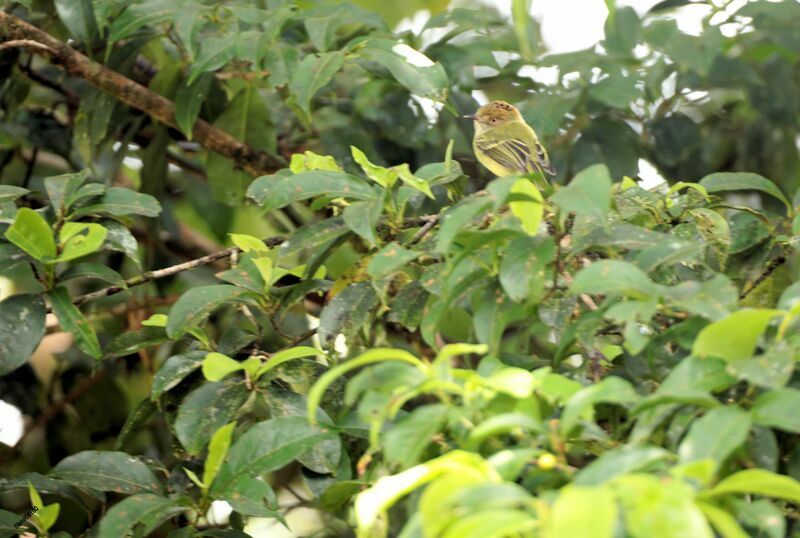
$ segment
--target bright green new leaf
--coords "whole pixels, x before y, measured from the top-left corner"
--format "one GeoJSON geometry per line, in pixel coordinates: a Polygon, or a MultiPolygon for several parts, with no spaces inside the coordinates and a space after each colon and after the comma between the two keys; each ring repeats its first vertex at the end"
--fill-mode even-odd
{"type": "Polygon", "coordinates": [[[103,245],[107,235],[108,230],[100,224],[92,223],[80,223],[68,222],[63,225],[60,234],[60,253],[58,257],[47,263],[57,263],[69,261],[79,258],[98,251],[103,245]]]}
{"type": "Polygon", "coordinates": [[[218,429],[213,435],[209,443],[208,454],[205,462],[202,482],[210,488],[228,452],[236,425],[235,421],[218,429]]]}
{"type": "Polygon", "coordinates": [[[27,207],[23,207],[18,210],[15,220],[5,233],[5,237],[11,242],[37,260],[42,261],[56,257],[56,244],[50,227],[46,220],[37,212],[27,207]]]}
{"type": "Polygon", "coordinates": [[[202,364],[202,371],[205,378],[210,381],[217,381],[236,371],[244,369],[242,363],[234,360],[227,356],[217,352],[213,352],[207,354],[202,364]]]}

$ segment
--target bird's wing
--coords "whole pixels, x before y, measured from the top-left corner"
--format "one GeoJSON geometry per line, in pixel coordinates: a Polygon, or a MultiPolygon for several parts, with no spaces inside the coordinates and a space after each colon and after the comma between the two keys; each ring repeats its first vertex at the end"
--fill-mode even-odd
{"type": "Polygon", "coordinates": [[[530,129],[527,125],[522,124],[517,128],[507,129],[504,137],[491,136],[491,132],[478,137],[475,142],[476,147],[489,157],[508,169],[523,173],[527,173],[535,171],[552,175],[556,173],[549,160],[546,150],[532,131],[525,132],[530,129]],[[530,145],[526,140],[533,142],[530,145]]]}

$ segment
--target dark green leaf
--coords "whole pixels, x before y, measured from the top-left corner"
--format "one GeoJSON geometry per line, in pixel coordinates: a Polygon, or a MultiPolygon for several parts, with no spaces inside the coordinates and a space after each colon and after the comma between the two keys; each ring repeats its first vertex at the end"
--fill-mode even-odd
{"type": "Polygon", "coordinates": [[[120,274],[105,265],[97,263],[82,263],[70,267],[63,273],[59,277],[59,281],[63,282],[74,279],[86,278],[99,280],[118,287],[125,288],[126,284],[120,274]]]}
{"type": "Polygon", "coordinates": [[[570,292],[575,294],[584,293],[592,293],[601,294],[618,293],[633,297],[645,298],[656,295],[660,292],[660,286],[652,281],[642,270],[630,263],[617,260],[603,260],[592,264],[577,273],[570,288],[570,292]]]}
{"type": "Polygon", "coordinates": [[[796,413],[800,403],[800,390],[792,388],[782,388],[768,391],[762,394],[757,398],[751,411],[755,423],[794,433],[800,433],[800,414],[796,413]]]}
{"type": "Polygon", "coordinates": [[[310,54],[305,57],[296,68],[292,74],[289,83],[289,89],[295,98],[297,104],[304,113],[308,119],[311,113],[311,101],[318,91],[328,84],[344,64],[345,57],[342,52],[336,52],[324,53],[317,56],[310,54]]]}
{"type": "Polygon", "coordinates": [[[11,185],[0,185],[0,203],[3,203],[13,201],[31,191],[24,188],[11,185]]]}
{"type": "Polygon", "coordinates": [[[98,30],[94,12],[92,0],[55,0],[55,6],[58,13],[59,17],[72,35],[86,46],[90,48],[98,34],[98,30]]]}
{"type": "Polygon", "coordinates": [[[432,441],[433,436],[439,431],[449,412],[448,407],[442,404],[434,404],[420,407],[398,420],[385,435],[383,444],[386,457],[389,462],[397,463],[404,467],[409,467],[419,462],[424,450],[432,441]]]}
{"type": "Polygon", "coordinates": [[[143,492],[161,492],[161,486],[154,475],[146,465],[139,460],[122,452],[88,450],[67,457],[57,464],[49,473],[52,476],[70,483],[79,489],[88,488],[126,494],[131,494],[143,492]]]}
{"type": "Polygon", "coordinates": [[[509,244],[501,260],[500,267],[499,279],[503,289],[511,299],[518,302],[524,301],[530,297],[540,298],[544,290],[545,270],[548,264],[552,262],[555,254],[555,244],[551,238],[529,237],[520,237],[509,244]]]}
{"type": "Polygon", "coordinates": [[[244,403],[250,394],[244,384],[237,382],[215,382],[204,384],[189,394],[180,405],[174,426],[176,434],[181,443],[190,454],[198,454],[208,442],[216,430],[234,419],[238,410],[244,403]]]}
{"type": "Polygon", "coordinates": [[[185,378],[200,367],[207,353],[206,351],[191,351],[186,353],[173,356],[166,360],[162,366],[156,373],[153,379],[151,391],[151,400],[155,400],[164,393],[175,387],[185,378]]]}
{"type": "Polygon", "coordinates": [[[30,294],[23,294],[9,297],[0,302],[0,376],[8,374],[26,362],[38,345],[45,333],[45,306],[41,296],[30,294]]]}
{"type": "Polygon", "coordinates": [[[320,196],[340,197],[359,200],[369,200],[377,198],[377,194],[370,185],[360,178],[341,172],[321,170],[315,170],[292,174],[278,174],[271,176],[263,176],[256,179],[247,190],[247,196],[260,204],[265,212],[269,212],[287,205],[292,202],[320,196]]]}
{"type": "Polygon", "coordinates": [[[441,65],[435,63],[423,54],[404,43],[388,39],[378,38],[369,38],[363,42],[358,52],[361,57],[379,64],[388,70],[396,80],[414,94],[443,102],[447,96],[449,84],[446,73],[441,65]]]}
{"type": "Polygon", "coordinates": [[[786,205],[789,212],[791,212],[792,208],[791,204],[775,183],[764,177],[754,173],[744,172],[717,172],[704,177],[698,182],[710,193],[722,192],[740,190],[757,190],[769,194],[782,202],[786,205]]]}
{"type": "Polygon", "coordinates": [[[412,281],[403,287],[394,298],[391,305],[391,309],[387,317],[388,321],[399,324],[410,330],[414,331],[419,326],[423,313],[423,309],[428,298],[428,293],[418,281],[412,281]]]}
{"type": "Polygon", "coordinates": [[[183,80],[177,91],[175,99],[176,108],[175,117],[178,126],[185,135],[191,140],[192,129],[197,118],[204,100],[205,100],[214,79],[213,73],[205,73],[195,80],[193,83],[189,84],[187,80],[183,80]]]}
{"type": "Polygon", "coordinates": [[[87,319],[73,303],[68,291],[65,287],[60,286],[46,294],[62,329],[73,334],[79,348],[87,354],[97,359],[102,357],[101,348],[94,329],[87,319]]]}
{"type": "Polygon", "coordinates": [[[350,333],[361,328],[372,315],[372,311],[378,304],[378,296],[369,282],[359,282],[348,286],[341,292],[335,296],[323,310],[320,316],[320,323],[318,333],[321,341],[327,343],[341,333],[350,333]]]}
{"type": "Polygon", "coordinates": [[[407,249],[395,242],[388,243],[372,257],[366,271],[373,279],[377,280],[389,276],[411,261],[418,257],[421,253],[407,249]]]}
{"type": "Polygon", "coordinates": [[[346,225],[357,234],[366,240],[373,246],[379,246],[379,240],[376,234],[376,229],[383,211],[383,204],[382,199],[376,198],[375,199],[355,202],[347,206],[343,211],[342,216],[346,225]]]}
{"type": "Polygon", "coordinates": [[[135,527],[139,524],[144,536],[151,533],[165,520],[186,510],[188,508],[175,501],[154,494],[139,494],[124,499],[109,509],[100,522],[98,526],[97,538],[118,538],[126,536],[130,536],[135,527]]]}
{"type": "Polygon", "coordinates": [[[162,327],[144,327],[141,329],[123,333],[114,338],[106,347],[104,356],[107,358],[112,358],[130,355],[148,347],[156,346],[169,340],[169,338],[162,327]]]}
{"type": "Polygon", "coordinates": [[[336,240],[346,234],[350,233],[350,229],[344,223],[342,217],[335,217],[307,225],[295,231],[280,247],[280,255],[283,257],[288,257],[304,250],[313,252],[331,242],[336,240]]]}
{"type": "Polygon", "coordinates": [[[311,426],[306,417],[286,416],[268,420],[255,424],[235,442],[229,451],[227,459],[223,464],[212,487],[212,494],[224,494],[243,476],[255,477],[261,474],[281,468],[317,444],[337,435],[324,426],[311,426]]]}
{"type": "Polygon", "coordinates": [[[228,303],[242,302],[247,300],[248,290],[229,285],[211,285],[192,288],[182,295],[170,309],[167,333],[171,338],[177,338],[181,336],[187,331],[203,322],[213,311],[228,303]]]}
{"type": "Polygon", "coordinates": [[[93,204],[81,208],[73,212],[75,216],[102,214],[115,216],[138,215],[150,217],[157,217],[161,211],[161,207],[158,201],[152,196],[124,188],[114,187],[108,189],[102,197],[93,204]]]}

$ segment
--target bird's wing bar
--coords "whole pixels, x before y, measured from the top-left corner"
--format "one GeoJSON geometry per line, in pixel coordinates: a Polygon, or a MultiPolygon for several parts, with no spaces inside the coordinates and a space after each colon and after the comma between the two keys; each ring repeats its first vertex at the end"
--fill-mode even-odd
{"type": "Polygon", "coordinates": [[[517,139],[493,140],[487,140],[479,138],[476,142],[476,147],[485,153],[488,157],[497,162],[506,168],[522,173],[527,173],[531,171],[531,157],[530,150],[525,143],[517,139]]]}
{"type": "Polygon", "coordinates": [[[536,140],[536,155],[532,155],[531,148],[520,139],[510,138],[498,141],[478,139],[476,143],[477,148],[485,153],[492,159],[507,168],[522,173],[527,173],[535,171],[555,175],[555,171],[549,161],[545,150],[540,143],[536,140]]]}

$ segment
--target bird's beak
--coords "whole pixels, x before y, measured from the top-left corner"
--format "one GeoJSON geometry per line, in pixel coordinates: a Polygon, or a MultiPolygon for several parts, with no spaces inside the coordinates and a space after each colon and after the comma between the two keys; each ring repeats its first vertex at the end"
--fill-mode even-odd
{"type": "Polygon", "coordinates": [[[473,120],[477,117],[474,115],[464,115],[463,118],[473,119],[473,120]]]}

